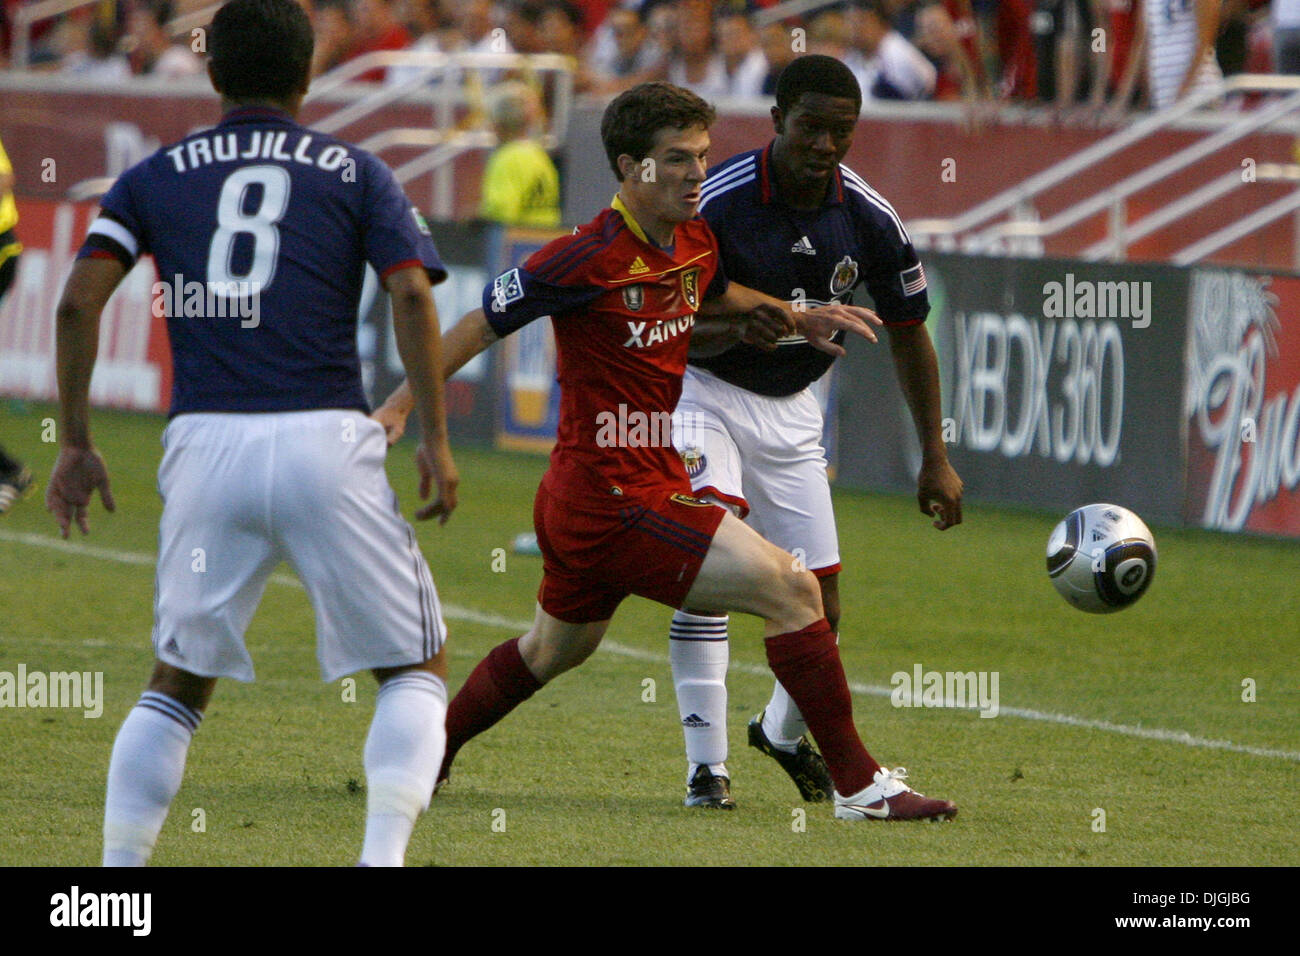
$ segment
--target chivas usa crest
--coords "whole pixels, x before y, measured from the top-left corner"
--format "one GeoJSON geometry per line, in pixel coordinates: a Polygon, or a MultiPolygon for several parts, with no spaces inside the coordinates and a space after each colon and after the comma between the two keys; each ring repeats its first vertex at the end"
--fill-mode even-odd
{"type": "Polygon", "coordinates": [[[856,285],[859,273],[858,264],[847,254],[836,266],[833,272],[830,283],[830,290],[832,297],[837,297],[850,290],[856,285]]]}
{"type": "Polygon", "coordinates": [[[681,278],[681,283],[683,296],[689,307],[693,310],[698,309],[699,299],[698,279],[701,271],[699,268],[683,271],[681,278]]]}
{"type": "Polygon", "coordinates": [[[643,288],[639,283],[634,285],[626,286],[622,290],[622,295],[625,306],[629,311],[640,311],[643,305],[644,297],[643,288]]]}

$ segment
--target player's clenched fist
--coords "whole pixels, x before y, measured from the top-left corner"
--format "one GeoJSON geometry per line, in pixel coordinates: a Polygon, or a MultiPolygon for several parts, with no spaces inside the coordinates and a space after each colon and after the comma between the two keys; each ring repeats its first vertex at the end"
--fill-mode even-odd
{"type": "Polygon", "coordinates": [[[767,350],[774,349],[780,339],[796,332],[795,324],[787,311],[774,304],[763,303],[758,305],[739,320],[740,341],[767,350]]]}
{"type": "Polygon", "coordinates": [[[99,490],[106,512],[115,512],[115,503],[110,487],[107,469],[102,456],[93,448],[75,448],[63,446],[50,477],[46,497],[46,507],[54,516],[64,539],[68,537],[71,524],[74,519],[83,534],[89,534],[88,509],[94,491],[99,490]]]}

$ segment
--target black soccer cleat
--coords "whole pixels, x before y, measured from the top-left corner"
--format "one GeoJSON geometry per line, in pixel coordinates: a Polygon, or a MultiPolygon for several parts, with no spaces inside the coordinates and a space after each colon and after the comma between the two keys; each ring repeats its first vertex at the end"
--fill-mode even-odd
{"type": "Polygon", "coordinates": [[[803,800],[810,802],[820,802],[829,799],[834,791],[834,786],[825,760],[804,737],[800,736],[795,753],[785,752],[772,744],[764,732],[762,726],[763,714],[759,713],[748,725],[748,741],[750,746],[771,757],[785,770],[797,787],[803,800]]]}
{"type": "Polygon", "coordinates": [[[14,503],[22,498],[32,486],[33,480],[31,473],[28,469],[19,465],[6,472],[0,474],[0,514],[4,514],[14,503]]]}
{"type": "Polygon", "coordinates": [[[736,805],[730,794],[728,777],[713,774],[707,765],[700,764],[687,787],[687,795],[684,801],[685,807],[699,807],[715,809],[734,810],[736,805]]]}

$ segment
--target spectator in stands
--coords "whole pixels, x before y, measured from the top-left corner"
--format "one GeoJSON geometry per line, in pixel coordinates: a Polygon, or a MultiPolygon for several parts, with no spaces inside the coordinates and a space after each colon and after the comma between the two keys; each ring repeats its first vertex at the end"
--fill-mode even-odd
{"type": "MultiPolygon", "coordinates": [[[[1033,0],[998,0],[995,9],[988,11],[988,29],[981,34],[991,36],[990,46],[996,62],[996,72],[989,86],[989,92],[996,102],[1017,101],[1032,103],[1038,99],[1038,76],[1036,52],[1032,30],[1033,0]]],[[[1106,73],[1103,61],[1096,76],[1104,94],[1106,82],[1106,73]]]]}
{"type": "Polygon", "coordinates": [[[489,0],[459,0],[454,6],[456,30],[449,38],[450,48],[464,52],[505,53],[515,52],[504,30],[497,25],[494,4],[489,0]]]}
{"type": "Polygon", "coordinates": [[[134,72],[139,75],[150,75],[174,80],[204,74],[204,63],[188,47],[173,43],[166,28],[175,15],[172,0],[144,0],[133,7],[129,19],[129,36],[133,44],[132,57],[134,72]]]}
{"type": "Polygon", "coordinates": [[[916,45],[936,64],[937,74],[933,98],[942,101],[961,100],[964,91],[974,91],[977,83],[970,58],[963,49],[952,17],[942,3],[935,2],[922,7],[917,15],[916,45]]]}
{"type": "Polygon", "coordinates": [[[568,0],[544,0],[540,13],[538,37],[543,51],[567,56],[572,60],[575,92],[588,92],[594,85],[592,73],[583,56],[582,14],[576,6],[568,0]]]}
{"type": "Polygon", "coordinates": [[[684,0],[676,6],[676,25],[673,44],[667,67],[667,81],[690,90],[709,102],[726,95],[726,79],[721,57],[716,54],[710,0],[684,0]]]}
{"type": "Polygon", "coordinates": [[[716,24],[718,48],[726,78],[728,96],[743,98],[757,98],[761,96],[763,85],[768,73],[768,64],[758,42],[758,37],[747,13],[732,7],[724,7],[717,17],[716,24]]]}
{"type": "MultiPolygon", "coordinates": [[[[353,44],[348,59],[353,59],[370,53],[403,50],[412,46],[412,37],[399,19],[392,0],[354,0],[353,9],[355,24],[353,44]]],[[[377,67],[360,75],[357,79],[369,82],[379,82],[385,79],[385,68],[377,67]]]]}
{"type": "Polygon", "coordinates": [[[353,22],[348,0],[316,0],[312,20],[314,35],[314,45],[312,75],[317,76],[332,70],[348,58],[353,46],[353,22]]]}
{"type": "Polygon", "coordinates": [[[538,27],[538,34],[542,50],[577,57],[582,53],[583,40],[582,13],[570,0],[544,0],[540,12],[538,27]]]}
{"type": "Polygon", "coordinates": [[[667,81],[688,89],[708,101],[729,97],[759,97],[767,69],[756,37],[745,16],[727,11],[715,25],[709,0],[683,0],[678,5],[675,51],[667,63],[667,81]],[[725,24],[726,36],[721,45],[714,41],[722,36],[725,24]]]}
{"type": "Polygon", "coordinates": [[[919,100],[929,98],[934,92],[937,74],[936,68],[920,51],[894,30],[880,0],[855,0],[849,7],[847,19],[852,47],[844,62],[853,71],[865,98],[885,100],[919,100]]]}
{"type": "Polygon", "coordinates": [[[540,23],[542,16],[542,0],[517,0],[507,7],[504,18],[504,28],[509,45],[517,52],[527,54],[547,52],[540,35],[540,23]]]}
{"type": "Polygon", "coordinates": [[[558,173],[554,163],[534,137],[542,112],[541,102],[535,90],[523,83],[511,81],[496,87],[491,96],[490,111],[493,127],[500,143],[488,159],[481,186],[480,217],[505,224],[547,228],[557,227],[561,221],[558,173]]]}
{"type": "Polygon", "coordinates": [[[1133,54],[1146,69],[1148,94],[1151,107],[1157,110],[1168,108],[1192,92],[1221,80],[1222,76],[1214,52],[1214,43],[1218,26],[1218,5],[1212,0],[1145,0],[1139,14],[1133,54]]]}
{"type": "Polygon", "coordinates": [[[666,74],[667,64],[677,50],[677,27],[679,12],[676,2],[672,0],[648,0],[641,8],[642,16],[646,25],[648,37],[646,41],[658,55],[660,74],[656,79],[663,79],[666,74]]]}
{"type": "Polygon", "coordinates": [[[126,57],[118,51],[119,34],[110,9],[105,17],[97,11],[89,16],[72,16],[61,26],[60,33],[72,37],[65,48],[60,64],[61,72],[97,82],[117,82],[127,79],[132,75],[130,65],[126,57]]]}
{"type": "Polygon", "coordinates": [[[763,96],[774,96],[777,81],[782,70],[797,57],[794,47],[793,27],[781,22],[770,22],[760,32],[761,49],[764,55],[768,71],[763,83],[761,91],[763,96]]]}
{"type": "Polygon", "coordinates": [[[610,91],[611,84],[618,86],[620,81],[627,80],[629,86],[641,81],[637,77],[655,68],[662,58],[656,47],[649,42],[649,34],[638,6],[624,5],[611,10],[607,18],[594,34],[589,55],[589,62],[594,72],[600,77],[602,85],[610,91]]]}
{"type": "Polygon", "coordinates": [[[812,16],[807,25],[807,53],[827,55],[842,60],[847,56],[850,48],[849,41],[849,32],[845,17],[841,10],[832,8],[818,13],[812,16]]]}
{"type": "Polygon", "coordinates": [[[1104,104],[1110,73],[1111,43],[1097,44],[1093,31],[1109,22],[1104,0],[1039,0],[1032,20],[1036,54],[1039,98],[1053,103],[1059,118],[1070,118],[1076,103],[1086,98],[1088,107],[1084,115],[1095,115],[1104,104]]]}

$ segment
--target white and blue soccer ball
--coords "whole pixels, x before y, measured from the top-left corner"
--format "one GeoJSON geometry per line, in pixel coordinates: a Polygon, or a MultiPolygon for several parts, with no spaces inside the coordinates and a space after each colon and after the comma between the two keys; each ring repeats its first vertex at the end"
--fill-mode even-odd
{"type": "Polygon", "coordinates": [[[1157,548],[1149,530],[1137,514],[1114,504],[1096,503],[1077,508],[1055,527],[1047,544],[1047,569],[1054,587],[1073,606],[1089,613],[1112,613],[1133,605],[1150,586],[1157,565],[1157,548]]]}

